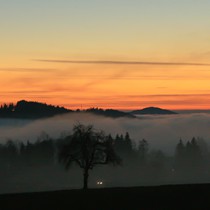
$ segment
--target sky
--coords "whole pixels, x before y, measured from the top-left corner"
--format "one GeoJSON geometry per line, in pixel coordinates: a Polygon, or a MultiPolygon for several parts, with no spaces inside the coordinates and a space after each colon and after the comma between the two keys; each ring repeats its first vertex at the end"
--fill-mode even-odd
{"type": "Polygon", "coordinates": [[[149,106],[156,106],[169,109],[209,109],[210,99],[210,6],[210,0],[130,0],[35,0],[0,0],[0,25],[1,29],[0,40],[0,103],[16,102],[21,99],[44,102],[51,104],[64,106],[72,109],[93,107],[125,109],[137,109],[149,106]]]}

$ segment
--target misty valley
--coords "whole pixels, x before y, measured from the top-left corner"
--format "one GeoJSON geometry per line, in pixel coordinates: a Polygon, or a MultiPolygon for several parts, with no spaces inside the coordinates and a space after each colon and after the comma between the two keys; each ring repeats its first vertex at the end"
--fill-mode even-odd
{"type": "Polygon", "coordinates": [[[209,114],[195,114],[168,116],[147,116],[135,118],[125,118],[115,119],[87,114],[78,113],[74,115],[70,114],[61,115],[50,118],[38,120],[2,119],[0,127],[1,134],[0,157],[0,176],[1,184],[0,193],[26,192],[82,188],[83,172],[75,163],[67,170],[58,160],[59,147],[72,135],[72,129],[78,122],[88,125],[93,125],[96,129],[104,132],[105,138],[110,140],[116,153],[122,160],[120,164],[115,166],[111,164],[101,165],[96,165],[89,173],[89,188],[95,188],[137,186],[143,186],[173,184],[206,183],[210,183],[210,159],[208,131],[207,127],[200,125],[200,120],[209,122],[209,114]]]}

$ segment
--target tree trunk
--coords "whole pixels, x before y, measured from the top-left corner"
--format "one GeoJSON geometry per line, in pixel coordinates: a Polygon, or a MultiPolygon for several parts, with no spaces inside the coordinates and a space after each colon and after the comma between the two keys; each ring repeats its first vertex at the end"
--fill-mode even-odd
{"type": "Polygon", "coordinates": [[[83,185],[83,189],[86,190],[88,189],[88,176],[89,178],[88,170],[86,169],[84,169],[84,174],[83,185]]]}

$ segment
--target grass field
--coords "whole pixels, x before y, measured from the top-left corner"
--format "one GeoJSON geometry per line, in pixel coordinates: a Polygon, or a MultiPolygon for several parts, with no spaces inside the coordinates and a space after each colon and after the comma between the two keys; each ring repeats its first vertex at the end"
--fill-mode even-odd
{"type": "Polygon", "coordinates": [[[86,191],[80,190],[71,190],[47,192],[26,193],[16,194],[8,194],[0,195],[0,209],[5,210],[9,209],[14,210],[18,209],[23,210],[62,210],[68,209],[69,210],[88,210],[153,210],[178,210],[182,209],[199,210],[210,210],[210,184],[193,184],[191,185],[174,185],[146,187],[111,188],[97,189],[90,189],[86,191]]]}

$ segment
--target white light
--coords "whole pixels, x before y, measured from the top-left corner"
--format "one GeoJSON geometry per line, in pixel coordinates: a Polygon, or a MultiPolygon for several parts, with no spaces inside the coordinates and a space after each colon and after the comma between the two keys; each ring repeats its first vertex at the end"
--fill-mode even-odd
{"type": "Polygon", "coordinates": [[[101,181],[97,181],[97,185],[102,185],[104,183],[101,181]]]}

